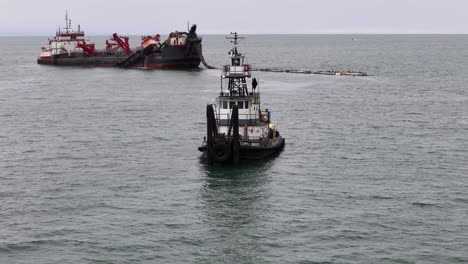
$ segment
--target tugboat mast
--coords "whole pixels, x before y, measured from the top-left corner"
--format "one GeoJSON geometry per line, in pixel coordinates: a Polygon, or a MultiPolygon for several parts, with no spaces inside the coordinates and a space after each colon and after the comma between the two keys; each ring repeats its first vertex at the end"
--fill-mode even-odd
{"type": "Polygon", "coordinates": [[[227,36],[226,37],[227,40],[228,38],[233,45],[233,48],[230,50],[236,55],[240,55],[242,54],[238,54],[237,50],[237,46],[239,42],[238,43],[238,39],[244,39],[244,37],[238,37],[238,36],[237,32],[232,32],[229,34],[234,35],[233,37],[227,36]]]}
{"type": "MultiPolygon", "coordinates": [[[[226,36],[226,40],[228,38],[233,45],[232,49],[227,53],[231,59],[231,64],[224,67],[224,73],[221,77],[221,79],[228,79],[227,89],[229,93],[229,96],[248,96],[249,92],[247,86],[246,79],[251,77],[250,71],[250,67],[248,64],[244,64],[244,56],[238,52],[237,47],[239,43],[239,39],[245,39],[238,36],[237,32],[231,32],[231,36],[226,36]]],[[[223,93],[223,88],[221,85],[221,93],[223,93]]]]}

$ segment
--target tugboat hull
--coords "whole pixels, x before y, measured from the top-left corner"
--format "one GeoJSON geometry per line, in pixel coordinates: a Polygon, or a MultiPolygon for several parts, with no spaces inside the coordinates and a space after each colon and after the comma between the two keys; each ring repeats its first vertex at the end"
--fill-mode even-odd
{"type": "Polygon", "coordinates": [[[277,138],[278,142],[273,146],[261,147],[241,146],[240,149],[240,159],[248,160],[253,159],[262,159],[275,154],[281,151],[284,147],[285,143],[285,139],[281,137],[277,138]]]}
{"type": "MultiPolygon", "coordinates": [[[[282,136],[278,136],[272,141],[263,146],[259,146],[251,145],[247,142],[242,142],[239,148],[239,158],[242,160],[254,160],[263,159],[267,157],[278,153],[283,150],[285,144],[285,140],[282,136]]],[[[229,153],[218,153],[215,157],[215,162],[222,163],[233,163],[233,157],[232,153],[233,149],[231,145],[227,144],[225,149],[219,148],[222,152],[231,152],[229,153]]],[[[208,147],[205,141],[204,144],[197,149],[202,152],[204,158],[208,157],[208,147]]],[[[216,143],[215,146],[215,151],[217,151],[216,148],[216,143]]]]}

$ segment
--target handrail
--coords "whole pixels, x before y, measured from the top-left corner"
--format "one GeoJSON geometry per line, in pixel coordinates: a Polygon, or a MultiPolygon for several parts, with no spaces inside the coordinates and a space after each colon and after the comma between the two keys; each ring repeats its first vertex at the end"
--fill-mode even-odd
{"type": "MultiPolygon", "coordinates": [[[[247,120],[249,124],[268,123],[270,122],[270,115],[271,117],[270,111],[263,111],[261,117],[259,113],[240,114],[239,112],[239,120],[242,124],[246,123],[245,121],[247,120]]],[[[215,117],[218,122],[222,120],[227,122],[225,123],[229,124],[230,122],[230,114],[220,114],[219,112],[215,112],[215,117]]]]}

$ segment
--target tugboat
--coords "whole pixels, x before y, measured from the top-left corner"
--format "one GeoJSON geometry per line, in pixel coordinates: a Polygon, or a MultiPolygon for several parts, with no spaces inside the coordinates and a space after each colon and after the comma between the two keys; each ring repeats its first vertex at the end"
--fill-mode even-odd
{"type": "Polygon", "coordinates": [[[250,90],[245,79],[251,78],[251,66],[244,63],[244,56],[237,49],[240,38],[235,31],[231,36],[226,38],[231,40],[233,47],[229,52],[230,64],[223,67],[223,72],[221,78],[221,90],[219,95],[213,104],[208,104],[206,109],[207,121],[207,134],[198,150],[204,153],[210,164],[215,163],[231,163],[238,164],[240,160],[255,159],[260,159],[276,153],[282,150],[285,144],[285,140],[280,134],[275,125],[271,121],[271,113],[268,109],[262,110],[260,103],[260,88],[257,80],[253,77],[250,90]]]}
{"type": "Polygon", "coordinates": [[[73,30],[71,26],[71,22],[66,12],[65,19],[65,28],[56,32],[56,36],[52,39],[49,39],[48,44],[42,47],[42,51],[37,61],[38,64],[54,65],[61,66],[88,66],[111,67],[134,68],[197,68],[201,61],[201,40],[196,33],[196,25],[192,26],[189,32],[180,32],[176,31],[171,33],[166,41],[160,43],[160,35],[150,36],[142,36],[141,46],[133,51],[130,47],[128,36],[120,36],[115,32],[110,39],[106,41],[106,48],[103,50],[97,50],[94,43],[85,38],[85,34],[78,24],[78,30],[73,30]]]}

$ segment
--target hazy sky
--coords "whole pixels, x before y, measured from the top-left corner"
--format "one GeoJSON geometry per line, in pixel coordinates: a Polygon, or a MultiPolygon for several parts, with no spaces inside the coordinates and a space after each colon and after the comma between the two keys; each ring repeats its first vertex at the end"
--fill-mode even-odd
{"type": "Polygon", "coordinates": [[[204,0],[115,0],[111,1],[87,0],[64,1],[60,0],[0,0],[0,35],[54,35],[58,26],[64,27],[64,11],[68,10],[74,28],[79,24],[88,35],[106,35],[116,32],[120,34],[166,34],[175,30],[185,30],[187,22],[196,23],[200,34],[225,34],[231,31],[236,31],[245,34],[265,33],[290,34],[315,33],[468,33],[468,0],[308,0],[230,0],[226,1],[204,0]]]}

